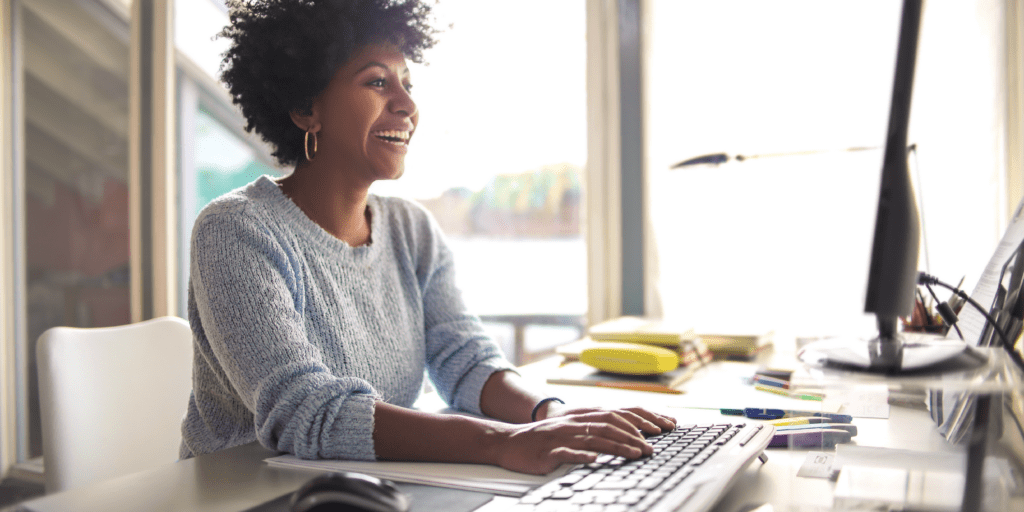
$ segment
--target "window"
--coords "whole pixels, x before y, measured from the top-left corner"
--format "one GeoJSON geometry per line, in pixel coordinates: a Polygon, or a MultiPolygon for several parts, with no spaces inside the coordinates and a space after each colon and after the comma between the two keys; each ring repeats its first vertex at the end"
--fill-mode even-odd
{"type": "Polygon", "coordinates": [[[179,89],[178,93],[179,123],[179,239],[178,306],[181,316],[187,316],[187,287],[189,267],[189,244],[192,228],[198,214],[212,199],[252,181],[264,174],[275,176],[284,174],[275,165],[265,145],[243,130],[245,121],[233,106],[223,85],[218,80],[221,55],[227,48],[227,40],[215,37],[229,21],[223,2],[216,0],[177,0],[175,4],[175,44],[179,52],[179,89]]]}
{"type": "MultiPolygon", "coordinates": [[[[587,154],[585,1],[551,2],[533,0],[510,9],[486,2],[452,0],[436,5],[440,26],[454,25],[440,35],[440,43],[426,54],[428,66],[411,64],[414,94],[422,116],[407,159],[405,176],[395,182],[375,184],[373,193],[416,199],[431,211],[447,234],[457,262],[459,284],[471,309],[483,317],[511,358],[522,360],[550,351],[555,345],[580,335],[587,309],[586,246],[581,225],[583,174],[587,154]]],[[[244,123],[214,80],[226,42],[212,37],[228,22],[223,4],[213,0],[177,0],[176,46],[189,59],[180,86],[181,138],[181,309],[184,313],[188,239],[195,215],[209,200],[262,174],[280,174],[262,146],[240,130],[244,123]]]]}
{"type": "Polygon", "coordinates": [[[417,199],[434,214],[445,231],[456,258],[457,278],[469,308],[488,321],[510,357],[521,362],[579,335],[587,309],[586,246],[581,227],[583,176],[587,153],[585,1],[530,0],[508,5],[472,0],[449,0],[436,5],[441,26],[453,25],[440,35],[439,43],[425,54],[429,65],[410,67],[420,120],[407,157],[405,175],[395,182],[375,184],[372,192],[417,199]]]}
{"type": "Polygon", "coordinates": [[[27,311],[25,338],[19,342],[18,388],[19,410],[18,458],[23,460],[42,454],[34,354],[36,340],[43,331],[54,326],[102,327],[130,322],[129,278],[128,151],[128,27],[121,17],[98,2],[63,2],[56,0],[25,0],[14,3],[16,47],[21,60],[15,71],[17,85],[16,106],[23,114],[24,125],[17,126],[24,155],[14,165],[24,180],[24,197],[19,197],[24,246],[24,261],[15,270],[25,278],[19,299],[27,311]]]}

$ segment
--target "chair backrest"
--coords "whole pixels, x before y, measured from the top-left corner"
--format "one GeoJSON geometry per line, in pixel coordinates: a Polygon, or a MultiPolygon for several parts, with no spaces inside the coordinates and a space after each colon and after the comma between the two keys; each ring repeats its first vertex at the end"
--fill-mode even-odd
{"type": "Polygon", "coordinates": [[[192,385],[192,336],[188,323],[181,318],[168,316],[122,326],[88,329],[64,327],[51,328],[41,335],[36,346],[46,484],[47,493],[59,491],[177,461],[181,436],[180,431],[192,385]]]}

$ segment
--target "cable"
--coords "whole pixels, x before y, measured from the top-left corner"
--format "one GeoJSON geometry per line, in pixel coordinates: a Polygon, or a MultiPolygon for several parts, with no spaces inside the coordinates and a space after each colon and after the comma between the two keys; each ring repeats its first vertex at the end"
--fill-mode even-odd
{"type": "Polygon", "coordinates": [[[962,291],[952,286],[942,282],[935,277],[924,272],[920,272],[918,278],[918,284],[928,285],[935,284],[951,290],[955,294],[966,301],[978,310],[982,314],[997,333],[1003,342],[1004,348],[1021,368],[1024,368],[1024,360],[1019,353],[1015,351],[1011,342],[1006,334],[991,315],[979,304],[962,291]]]}
{"type": "Polygon", "coordinates": [[[987,321],[996,331],[1002,340],[1005,347],[1012,348],[1012,345],[1009,340],[1007,335],[986,310],[979,304],[965,293],[957,289],[952,286],[942,282],[935,277],[923,272],[919,272],[918,283],[927,286],[935,284],[946,288],[969,303],[979,311],[985,317],[987,321]]]}
{"type": "Polygon", "coordinates": [[[964,341],[963,335],[958,325],[958,318],[956,314],[948,304],[947,302],[944,302],[939,299],[929,284],[925,283],[925,287],[936,302],[936,308],[939,312],[945,322],[953,327],[956,331],[960,339],[964,341]]]}

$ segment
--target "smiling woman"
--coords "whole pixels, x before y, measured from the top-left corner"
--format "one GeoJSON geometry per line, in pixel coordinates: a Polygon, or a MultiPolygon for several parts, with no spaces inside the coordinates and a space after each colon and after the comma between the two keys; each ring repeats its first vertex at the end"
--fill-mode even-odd
{"type": "Polygon", "coordinates": [[[197,217],[192,236],[188,307],[196,353],[193,392],[182,428],[184,458],[254,441],[305,458],[390,459],[488,463],[523,472],[545,473],[566,462],[592,462],[600,453],[635,458],[653,451],[642,436],[674,427],[674,420],[641,408],[610,410],[559,405],[526,387],[465,304],[455,283],[452,253],[434,218],[412,201],[369,194],[373,182],[398,179],[419,118],[407,63],[433,44],[428,6],[417,1],[375,0],[266,0],[231,3],[231,24],[223,33],[232,40],[222,77],[252,130],[274,145],[277,159],[295,170],[280,181],[266,176],[212,201],[197,217]],[[421,391],[425,369],[440,396],[452,407],[489,418],[422,413],[409,409],[421,391]]]}
{"type": "Polygon", "coordinates": [[[334,236],[354,247],[368,243],[370,235],[369,212],[352,191],[367,190],[374,181],[398,179],[404,172],[404,161],[410,138],[416,127],[418,116],[416,105],[410,95],[410,74],[403,55],[398,46],[373,44],[361,49],[337,70],[324,90],[314,99],[308,112],[291,111],[290,116],[295,125],[304,132],[305,159],[298,164],[294,173],[278,181],[282,191],[311,219],[334,236]],[[358,202],[353,209],[352,201],[358,202]]]}

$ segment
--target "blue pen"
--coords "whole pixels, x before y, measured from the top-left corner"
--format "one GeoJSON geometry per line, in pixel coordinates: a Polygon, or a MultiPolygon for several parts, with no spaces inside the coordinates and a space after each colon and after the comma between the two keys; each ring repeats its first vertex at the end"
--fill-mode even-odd
{"type": "Polygon", "coordinates": [[[740,416],[744,416],[751,419],[776,419],[781,418],[785,415],[785,411],[778,409],[748,408],[740,409],[722,408],[718,409],[722,415],[740,416]]]}
{"type": "Polygon", "coordinates": [[[766,408],[745,408],[741,414],[752,419],[765,419],[772,420],[786,417],[809,416],[820,417],[825,418],[834,423],[851,423],[853,419],[850,415],[828,413],[808,411],[800,411],[766,408]]]}
{"type": "Polygon", "coordinates": [[[783,417],[786,415],[786,411],[781,409],[757,408],[744,408],[744,414],[747,418],[756,419],[778,419],[783,417]]]}
{"type": "Polygon", "coordinates": [[[851,423],[853,418],[849,415],[838,414],[807,411],[800,411],[766,408],[758,408],[750,407],[742,409],[726,408],[690,407],[685,405],[684,408],[718,410],[722,415],[740,416],[744,416],[751,419],[756,419],[773,420],[788,417],[811,416],[824,418],[835,423],[851,423]]]}

